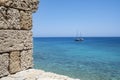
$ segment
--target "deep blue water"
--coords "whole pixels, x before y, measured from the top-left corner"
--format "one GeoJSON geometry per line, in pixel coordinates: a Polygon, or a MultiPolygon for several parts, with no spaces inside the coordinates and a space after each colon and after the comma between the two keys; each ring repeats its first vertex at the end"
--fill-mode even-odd
{"type": "Polygon", "coordinates": [[[74,38],[34,38],[34,65],[35,63],[34,67],[38,69],[43,69],[43,70],[52,72],[60,74],[69,76],[75,78],[79,78],[82,80],[120,80],[120,38],[104,38],[100,37],[102,38],[85,38],[85,41],[81,42],[76,42],[75,43],[74,38]]]}

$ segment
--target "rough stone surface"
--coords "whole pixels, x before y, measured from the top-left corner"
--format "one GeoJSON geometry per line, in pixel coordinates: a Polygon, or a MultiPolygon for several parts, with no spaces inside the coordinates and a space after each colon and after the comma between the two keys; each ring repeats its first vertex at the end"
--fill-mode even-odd
{"type": "Polygon", "coordinates": [[[18,51],[12,51],[10,54],[10,63],[9,67],[10,73],[15,73],[21,70],[20,63],[20,52],[18,51]]]}
{"type": "Polygon", "coordinates": [[[0,0],[0,5],[4,5],[8,0],[0,0]]]}
{"type": "Polygon", "coordinates": [[[0,54],[0,77],[4,76],[9,74],[8,68],[9,64],[9,57],[8,53],[3,53],[5,54],[0,54]]]}
{"type": "Polygon", "coordinates": [[[6,8],[2,6],[0,8],[0,29],[20,29],[21,28],[20,25],[20,15],[19,10],[11,8],[6,8]]]}
{"type": "Polygon", "coordinates": [[[33,62],[31,61],[33,61],[32,52],[33,54],[32,50],[25,50],[21,52],[21,69],[24,70],[30,68],[34,67],[33,66],[33,62]]]}
{"type": "Polygon", "coordinates": [[[26,10],[33,11],[33,12],[36,11],[37,7],[38,9],[38,5],[39,1],[37,0],[0,0],[0,5],[7,6],[5,7],[10,7],[22,10],[26,10]]]}
{"type": "Polygon", "coordinates": [[[81,80],[79,79],[75,79],[62,75],[54,74],[56,73],[46,72],[41,70],[29,69],[30,70],[22,71],[13,75],[9,75],[8,77],[5,77],[1,79],[0,80],[81,80]]]}
{"type": "Polygon", "coordinates": [[[13,51],[17,50],[21,50],[32,49],[32,32],[30,31],[26,31],[22,30],[18,31],[20,30],[3,30],[5,31],[1,30],[0,31],[0,53],[5,52],[13,51]]]}
{"type": "MultiPolygon", "coordinates": [[[[37,10],[39,1],[37,0],[0,0],[0,78],[4,76],[9,76],[7,75],[11,74],[24,70],[31,68],[32,68],[33,64],[32,63],[33,59],[32,54],[32,32],[30,31],[32,28],[32,13],[36,11],[37,10]]],[[[22,78],[18,78],[6,77],[5,80],[26,80],[22,78]]]]}
{"type": "Polygon", "coordinates": [[[28,30],[32,29],[32,13],[28,11],[20,11],[20,23],[21,29],[28,30]]]}
{"type": "Polygon", "coordinates": [[[11,8],[7,8],[2,6],[0,8],[0,29],[2,30],[3,28],[3,30],[7,29],[16,30],[28,30],[32,29],[32,12],[19,10],[11,8]]]}

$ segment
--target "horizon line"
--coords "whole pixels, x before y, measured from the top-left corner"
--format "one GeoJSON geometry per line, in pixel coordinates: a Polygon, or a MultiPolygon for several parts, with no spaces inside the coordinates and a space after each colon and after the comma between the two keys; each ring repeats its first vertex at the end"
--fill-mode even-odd
{"type": "MultiPolygon", "coordinates": [[[[38,37],[45,38],[52,37],[50,38],[55,37],[75,37],[73,36],[33,36],[34,39],[34,37],[37,38],[38,37]]],[[[85,37],[120,37],[120,36],[82,36],[85,37]]]]}

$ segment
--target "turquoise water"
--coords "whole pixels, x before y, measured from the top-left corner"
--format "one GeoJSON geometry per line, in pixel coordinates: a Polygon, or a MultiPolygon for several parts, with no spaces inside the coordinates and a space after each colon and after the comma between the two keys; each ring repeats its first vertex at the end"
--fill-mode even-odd
{"type": "Polygon", "coordinates": [[[69,76],[74,78],[78,78],[82,80],[120,80],[120,38],[85,38],[85,41],[81,42],[76,42],[75,43],[74,38],[34,38],[34,65],[35,63],[34,67],[38,69],[43,69],[43,70],[52,72],[60,74],[69,76]]]}

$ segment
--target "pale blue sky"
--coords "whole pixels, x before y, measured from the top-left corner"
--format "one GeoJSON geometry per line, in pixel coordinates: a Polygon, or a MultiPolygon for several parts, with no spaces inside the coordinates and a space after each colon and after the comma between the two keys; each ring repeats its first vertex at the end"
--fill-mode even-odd
{"type": "Polygon", "coordinates": [[[75,35],[77,31],[82,33],[83,36],[101,36],[120,36],[120,0],[41,0],[40,2],[38,11],[34,14],[33,15],[33,36],[36,37],[63,37],[68,36],[68,37],[72,36],[76,36],[75,35]]]}

